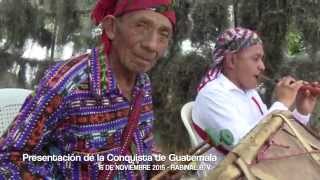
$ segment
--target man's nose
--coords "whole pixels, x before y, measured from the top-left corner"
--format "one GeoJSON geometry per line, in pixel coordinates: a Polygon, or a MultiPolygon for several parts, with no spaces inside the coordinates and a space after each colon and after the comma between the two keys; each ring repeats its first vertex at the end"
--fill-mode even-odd
{"type": "Polygon", "coordinates": [[[261,59],[261,61],[258,67],[260,71],[264,71],[265,69],[265,65],[263,61],[261,59]]]}
{"type": "Polygon", "coordinates": [[[142,44],[143,47],[147,50],[152,52],[157,50],[157,48],[159,41],[158,43],[158,38],[159,38],[157,33],[153,31],[152,31],[148,33],[147,33],[144,38],[142,44]]]}

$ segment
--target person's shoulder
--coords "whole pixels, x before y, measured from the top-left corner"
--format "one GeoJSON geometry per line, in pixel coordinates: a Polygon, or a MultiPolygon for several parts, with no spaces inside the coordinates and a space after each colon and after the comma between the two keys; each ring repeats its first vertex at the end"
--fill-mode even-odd
{"type": "Polygon", "coordinates": [[[64,71],[67,71],[80,65],[81,64],[85,64],[89,61],[90,57],[90,53],[85,53],[75,56],[72,57],[62,62],[64,63],[61,65],[64,69],[64,71]]]}
{"type": "Polygon", "coordinates": [[[62,61],[58,62],[54,65],[47,71],[46,76],[48,76],[48,79],[46,80],[47,84],[48,87],[53,88],[54,88],[62,83],[69,81],[72,77],[73,80],[76,76],[81,76],[81,74],[86,74],[89,72],[88,67],[88,62],[90,58],[90,54],[89,53],[85,53],[77,56],[72,57],[69,59],[62,61]]]}
{"type": "Polygon", "coordinates": [[[218,95],[225,94],[226,90],[223,86],[221,82],[217,80],[215,80],[208,82],[199,92],[198,94],[203,94],[201,95],[210,94],[214,94],[218,95]]]}

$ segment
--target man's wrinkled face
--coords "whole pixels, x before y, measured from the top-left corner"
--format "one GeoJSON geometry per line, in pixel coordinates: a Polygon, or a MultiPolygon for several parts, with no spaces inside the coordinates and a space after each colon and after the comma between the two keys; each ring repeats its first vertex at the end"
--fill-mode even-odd
{"type": "Polygon", "coordinates": [[[171,22],[166,17],[159,13],[149,10],[140,10],[138,11],[133,11],[115,19],[115,32],[114,37],[112,40],[112,48],[115,50],[117,58],[125,69],[131,72],[137,73],[146,72],[150,70],[156,63],[159,58],[163,56],[169,44],[173,31],[171,22]]]}
{"type": "Polygon", "coordinates": [[[234,58],[236,58],[235,62],[234,60],[235,65],[234,72],[235,72],[235,76],[236,78],[234,83],[240,88],[244,90],[255,89],[258,83],[259,75],[265,70],[265,66],[263,61],[264,53],[263,46],[260,44],[258,44],[241,50],[235,54],[234,53],[234,58]]]}

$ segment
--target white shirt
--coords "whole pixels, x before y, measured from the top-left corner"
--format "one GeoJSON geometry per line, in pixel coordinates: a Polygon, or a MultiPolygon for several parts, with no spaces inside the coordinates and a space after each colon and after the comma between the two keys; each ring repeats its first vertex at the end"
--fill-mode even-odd
{"type": "MultiPolygon", "coordinates": [[[[197,124],[201,129],[212,128],[218,130],[225,129],[229,129],[232,133],[234,137],[234,145],[261,121],[265,115],[275,110],[289,110],[282,102],[276,102],[268,109],[255,89],[244,91],[237,87],[237,86],[221,73],[216,79],[208,83],[201,89],[196,98],[192,113],[192,118],[195,124],[197,124]]],[[[310,115],[306,116],[299,113],[295,110],[293,113],[294,117],[298,119],[301,123],[306,124],[308,121],[310,115]]]]}

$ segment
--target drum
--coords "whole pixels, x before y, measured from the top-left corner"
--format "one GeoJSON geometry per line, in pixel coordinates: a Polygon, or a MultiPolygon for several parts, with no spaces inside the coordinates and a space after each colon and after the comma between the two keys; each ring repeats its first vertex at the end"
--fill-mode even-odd
{"type": "Polygon", "coordinates": [[[290,112],[285,111],[281,112],[276,112],[271,114],[265,118],[251,131],[242,139],[239,143],[225,158],[218,166],[209,172],[205,179],[216,180],[241,179],[258,180],[256,179],[271,180],[316,180],[320,179],[320,141],[314,136],[291,116],[290,112]]]}

